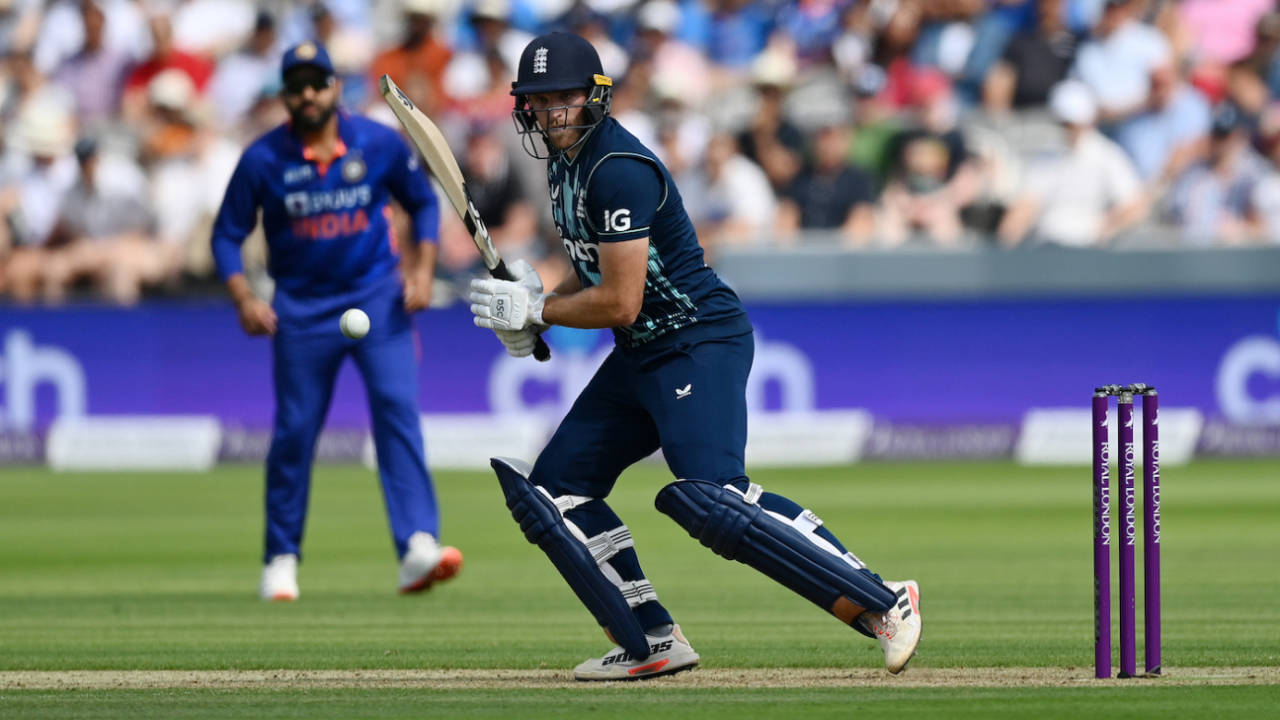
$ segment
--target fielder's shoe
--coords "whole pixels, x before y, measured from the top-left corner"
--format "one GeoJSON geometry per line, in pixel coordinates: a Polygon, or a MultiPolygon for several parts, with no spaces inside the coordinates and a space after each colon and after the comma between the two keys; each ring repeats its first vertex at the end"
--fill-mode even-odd
{"type": "Polygon", "coordinates": [[[886,667],[891,674],[897,674],[901,672],[915,653],[921,636],[922,627],[918,584],[912,580],[898,582],[890,580],[884,584],[897,595],[897,603],[884,613],[863,612],[858,619],[862,626],[878,638],[885,656],[886,667]]]}
{"type": "Polygon", "coordinates": [[[263,568],[259,591],[262,599],[266,601],[295,601],[299,596],[299,590],[296,577],[298,557],[294,554],[282,554],[273,556],[263,568]]]}
{"type": "Polygon", "coordinates": [[[627,651],[620,647],[615,647],[602,657],[588,660],[577,666],[574,671],[575,679],[582,681],[637,680],[669,675],[694,668],[699,660],[699,656],[690,645],[677,624],[664,627],[655,634],[646,634],[651,650],[650,656],[641,661],[633,660],[627,651]]]}
{"type": "Polygon", "coordinates": [[[461,552],[453,546],[439,546],[434,538],[428,533],[419,531],[414,533],[408,540],[408,549],[402,559],[399,575],[399,593],[404,594],[417,593],[427,590],[434,582],[450,579],[460,570],[463,560],[461,552]]]}

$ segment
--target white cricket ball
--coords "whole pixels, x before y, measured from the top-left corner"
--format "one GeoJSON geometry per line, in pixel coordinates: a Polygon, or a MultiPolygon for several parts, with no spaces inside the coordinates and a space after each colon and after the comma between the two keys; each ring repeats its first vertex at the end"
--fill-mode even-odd
{"type": "Polygon", "coordinates": [[[342,333],[349,338],[354,339],[359,339],[364,337],[368,332],[370,328],[370,322],[369,318],[365,312],[357,308],[352,308],[345,311],[340,318],[340,328],[342,333]]]}

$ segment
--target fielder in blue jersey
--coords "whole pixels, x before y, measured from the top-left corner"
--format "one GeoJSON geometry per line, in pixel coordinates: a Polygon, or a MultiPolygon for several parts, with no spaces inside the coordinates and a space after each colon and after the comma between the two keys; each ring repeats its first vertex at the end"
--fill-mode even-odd
{"type": "Polygon", "coordinates": [[[754,353],[752,327],[738,298],[704,262],[702,251],[671,175],[655,155],[608,115],[612,84],[591,44],[576,35],[554,33],[535,38],[523,52],[513,88],[515,123],[531,155],[546,159],[553,216],[575,272],[549,293],[528,265],[513,267],[518,281],[473,280],[471,298],[476,325],[494,329],[512,356],[530,355],[538,332],[553,324],[582,328],[612,328],[616,346],[582,392],[533,466],[500,457],[493,462],[508,505],[528,540],[539,545],[617,647],[576,667],[578,680],[637,680],[689,669],[700,660],[642,572],[629,530],[604,501],[623,469],[660,448],[676,480],[658,492],[654,505],[714,552],[756,568],[864,634],[880,640],[889,672],[900,673],[916,650],[921,631],[918,585],[913,581],[883,582],[838,540],[815,513],[750,481],[743,470],[747,425],[745,389],[754,353]]]}
{"type": "Polygon", "coordinates": [[[417,346],[409,314],[427,307],[431,292],[439,217],[438,204],[415,155],[395,131],[371,120],[337,110],[340,85],[324,47],[308,41],[286,51],[282,61],[283,99],[291,120],[257,139],[245,151],[231,179],[211,236],[214,256],[247,334],[272,336],[276,410],[274,431],[266,464],[266,522],[264,564],[260,593],[265,600],[295,600],[299,594],[296,576],[308,502],[313,455],[339,369],[347,356],[353,358],[366,386],[380,477],[395,550],[400,560],[398,586],[401,593],[418,592],[457,573],[463,560],[457,548],[439,546],[439,516],[433,486],[425,461],[417,401],[417,346]],[[240,253],[242,243],[257,224],[260,211],[269,251],[268,270],[276,285],[272,304],[254,296],[244,275],[240,253]],[[388,222],[388,201],[393,197],[411,217],[415,235],[402,265],[388,222]],[[371,320],[368,335],[360,339],[347,338],[339,329],[339,316],[349,308],[361,308],[371,320]]]}

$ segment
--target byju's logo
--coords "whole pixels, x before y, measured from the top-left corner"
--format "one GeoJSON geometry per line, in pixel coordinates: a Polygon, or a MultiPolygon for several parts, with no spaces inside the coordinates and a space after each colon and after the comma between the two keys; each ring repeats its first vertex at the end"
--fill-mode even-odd
{"type": "Polygon", "coordinates": [[[1226,419],[1234,423],[1265,425],[1280,425],[1280,340],[1266,335],[1253,335],[1241,339],[1228,348],[1221,359],[1215,381],[1215,389],[1219,407],[1226,419]]]}
{"type": "Polygon", "coordinates": [[[27,432],[35,430],[37,388],[44,383],[53,387],[56,399],[56,414],[60,418],[85,416],[87,392],[84,370],[76,358],[63,349],[50,346],[36,346],[28,332],[19,328],[8,332],[3,341],[3,353],[0,357],[0,384],[3,388],[3,404],[0,408],[0,430],[27,432]]]}

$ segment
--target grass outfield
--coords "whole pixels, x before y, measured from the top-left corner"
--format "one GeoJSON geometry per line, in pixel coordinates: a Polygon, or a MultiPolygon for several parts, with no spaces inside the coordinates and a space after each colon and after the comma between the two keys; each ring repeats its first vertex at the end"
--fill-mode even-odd
{"type": "Polygon", "coordinates": [[[610,502],[632,529],[647,574],[704,659],[699,671],[622,688],[568,682],[571,666],[609,648],[600,631],[538,550],[524,541],[502,504],[496,481],[488,474],[439,473],[445,540],[462,548],[467,560],[460,577],[422,597],[395,596],[396,568],[375,475],[358,467],[320,467],[315,476],[299,603],[265,604],[256,599],[261,530],[261,469],[225,466],[210,474],[57,474],[27,468],[0,470],[0,717],[544,717],[597,715],[623,706],[678,717],[758,717],[798,711],[808,718],[857,716],[913,713],[939,717],[1041,716],[1263,717],[1280,705],[1280,577],[1280,461],[1202,461],[1163,472],[1164,680],[1090,681],[1092,656],[1090,503],[1088,468],[1022,468],[1007,464],[868,464],[848,468],[756,471],[752,479],[817,511],[854,551],[889,579],[919,579],[925,631],[919,653],[901,679],[885,675],[878,646],[740,564],[718,559],[651,506],[667,474],[656,464],[636,467],[621,480],[610,502]],[[760,682],[766,669],[784,669],[778,681],[760,682]]]}

